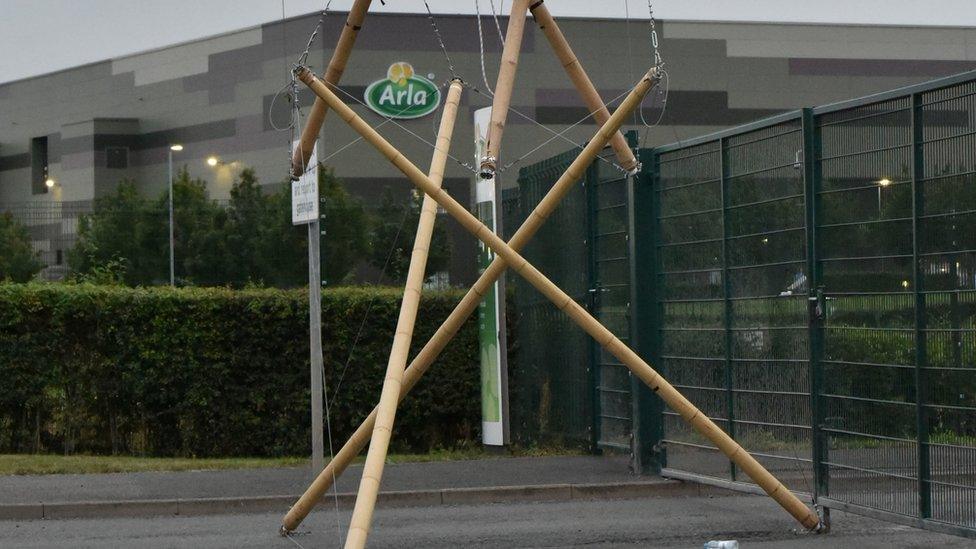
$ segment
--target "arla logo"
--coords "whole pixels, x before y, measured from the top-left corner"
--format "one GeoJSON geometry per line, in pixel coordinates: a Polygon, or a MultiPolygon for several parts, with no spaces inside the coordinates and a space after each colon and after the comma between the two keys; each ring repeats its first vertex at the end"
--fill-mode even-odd
{"type": "Polygon", "coordinates": [[[424,116],[436,110],[440,101],[440,91],[434,83],[426,78],[416,75],[412,66],[405,62],[395,62],[388,68],[387,78],[372,83],[365,90],[364,97],[366,104],[377,113],[391,118],[410,119],[424,116]]]}

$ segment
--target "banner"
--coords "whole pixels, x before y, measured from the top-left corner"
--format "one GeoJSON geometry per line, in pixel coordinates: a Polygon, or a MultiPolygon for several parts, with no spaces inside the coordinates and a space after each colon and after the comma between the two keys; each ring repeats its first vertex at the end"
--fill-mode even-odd
{"type": "MultiPolygon", "coordinates": [[[[504,300],[499,298],[503,293],[503,278],[492,286],[479,306],[478,318],[481,373],[481,387],[483,426],[483,444],[500,446],[508,443],[507,359],[505,350],[504,313],[504,300]]],[[[496,181],[492,179],[483,179],[476,175],[474,184],[475,214],[492,231],[498,233],[500,222],[498,218],[498,202],[496,194],[496,181]]],[[[484,153],[490,119],[491,107],[476,110],[474,114],[475,146],[475,165],[479,164],[484,153]]],[[[483,243],[479,241],[479,272],[483,272],[494,258],[494,253],[483,243]]]]}

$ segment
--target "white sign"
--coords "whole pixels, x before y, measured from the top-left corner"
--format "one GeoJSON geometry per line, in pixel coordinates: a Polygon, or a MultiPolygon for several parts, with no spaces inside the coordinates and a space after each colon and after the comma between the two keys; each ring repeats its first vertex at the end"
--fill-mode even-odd
{"type": "MultiPolygon", "coordinates": [[[[499,298],[504,294],[499,282],[495,282],[485,295],[479,306],[479,339],[481,368],[483,444],[498,446],[506,444],[506,422],[507,379],[503,375],[505,360],[502,335],[503,329],[504,302],[499,298]]],[[[483,179],[475,175],[475,208],[477,217],[494,232],[497,232],[495,179],[483,179]]],[[[487,107],[474,111],[475,165],[479,164],[485,151],[491,108],[487,107]]],[[[479,242],[479,269],[482,273],[494,258],[494,254],[483,242],[479,242]]]]}
{"type": "MultiPolygon", "coordinates": [[[[309,159],[305,173],[296,181],[292,181],[291,186],[292,221],[294,225],[310,223],[318,219],[319,213],[317,143],[309,159]]],[[[297,140],[293,145],[294,150],[298,150],[299,144],[297,140]]]]}

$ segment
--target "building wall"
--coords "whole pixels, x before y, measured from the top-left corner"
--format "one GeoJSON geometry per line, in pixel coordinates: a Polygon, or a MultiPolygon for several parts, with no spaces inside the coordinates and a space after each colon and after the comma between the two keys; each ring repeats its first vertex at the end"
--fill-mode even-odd
{"type": "MultiPolygon", "coordinates": [[[[152,197],[165,189],[168,144],[178,142],[186,148],[175,159],[193,175],[208,179],[212,198],[226,198],[236,172],[243,166],[254,167],[262,183],[279,183],[286,178],[289,131],[275,131],[272,124],[287,125],[288,107],[282,97],[274,100],[319,16],[311,15],[0,85],[0,208],[28,202],[85,203],[112,191],[120,178],[131,177],[152,197]],[[59,184],[44,194],[32,193],[30,140],[48,135],[50,176],[59,184]],[[128,150],[128,168],[108,169],[106,155],[113,146],[128,150]],[[211,169],[203,159],[217,154],[226,163],[211,169]]],[[[721,23],[666,21],[657,24],[671,87],[661,127],[643,131],[647,145],[671,142],[799,107],[833,102],[976,68],[976,30],[969,28],[923,28],[721,23]]],[[[550,137],[547,131],[520,117],[519,112],[561,132],[587,114],[540,32],[531,22],[527,28],[500,163],[504,167],[550,137]]],[[[404,60],[439,84],[452,76],[425,15],[371,14],[364,25],[342,82],[344,91],[359,98],[366,85],[383,77],[391,62],[404,60]]],[[[605,99],[621,95],[651,64],[646,23],[569,18],[559,24],[605,99]]],[[[491,103],[482,81],[476,18],[469,16],[439,16],[436,20],[459,76],[474,87],[465,92],[451,153],[462,162],[473,162],[472,112],[491,103]]],[[[388,185],[402,188],[405,198],[410,186],[365,143],[357,143],[328,160],[353,194],[372,200],[388,185]]],[[[316,72],[323,71],[344,21],[344,14],[329,15],[307,61],[316,72]]],[[[455,249],[454,282],[469,282],[475,275],[475,242],[451,224],[455,249]]],[[[380,131],[423,169],[429,164],[430,146],[388,123],[380,131]]],[[[323,130],[320,158],[356,139],[356,135],[332,116],[323,130]]],[[[468,169],[451,160],[446,172],[448,190],[464,204],[470,201],[468,169]]],[[[500,43],[494,24],[486,17],[484,31],[488,79],[493,83],[500,57],[500,43]]],[[[566,149],[570,144],[556,139],[500,175],[503,185],[514,185],[518,167],[566,149]]],[[[432,143],[437,113],[399,124],[432,143]]],[[[571,141],[584,142],[595,129],[591,119],[566,132],[571,141]]],[[[657,120],[659,95],[645,101],[645,120],[657,120]]],[[[353,109],[376,125],[383,119],[357,104],[353,109]]],[[[309,106],[312,94],[302,87],[299,100],[309,106]]]]}

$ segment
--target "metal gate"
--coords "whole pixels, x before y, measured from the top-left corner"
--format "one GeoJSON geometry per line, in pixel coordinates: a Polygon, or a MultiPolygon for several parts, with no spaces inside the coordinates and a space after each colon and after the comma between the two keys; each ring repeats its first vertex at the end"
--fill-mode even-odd
{"type": "MultiPolygon", "coordinates": [[[[638,243],[635,256],[639,347],[673,384],[794,490],[811,494],[819,503],[936,530],[976,537],[976,72],[826,107],[797,111],[702,138],[646,151],[645,190],[635,194],[635,235],[652,243],[638,243]]],[[[669,411],[662,412],[660,444],[650,449],[667,475],[748,488],[747,482],[726,458],[669,411]]]]}
{"type": "MultiPolygon", "coordinates": [[[[513,289],[514,313],[509,319],[515,323],[517,347],[510,359],[510,394],[511,428],[513,440],[523,444],[556,443],[588,448],[595,447],[593,388],[590,341],[586,334],[534,288],[520,277],[509,273],[508,286],[513,289]]],[[[585,306],[590,302],[590,237],[588,225],[589,209],[587,186],[580,182],[570,191],[522,253],[530,261],[579,303],[585,306]]],[[[503,211],[508,239],[577,156],[579,150],[572,150],[520,170],[517,193],[509,192],[503,211]]]]}
{"type": "MultiPolygon", "coordinates": [[[[588,220],[591,263],[590,268],[590,309],[598,320],[626,344],[630,342],[631,319],[629,195],[631,179],[614,165],[603,161],[598,161],[589,169],[586,186],[589,204],[588,220]]],[[[632,377],[628,368],[590,339],[593,366],[595,370],[595,392],[597,443],[599,447],[627,451],[632,451],[633,407],[631,395],[633,387],[632,377]]]]}
{"type": "MultiPolygon", "coordinates": [[[[657,241],[660,329],[657,365],[671,382],[759,460],[791,487],[812,492],[809,347],[808,338],[804,184],[801,115],[795,112],[762,125],[676,147],[657,149],[657,241]]],[[[664,411],[664,443],[669,474],[687,473],[749,483],[712,444],[689,428],[675,412],[664,411]]]]}
{"type": "MultiPolygon", "coordinates": [[[[523,442],[554,441],[586,446],[595,451],[607,449],[631,452],[634,447],[635,404],[631,396],[635,386],[629,370],[597,344],[537,291],[518,277],[509,277],[514,293],[518,345],[511,365],[512,425],[516,440],[523,442]]],[[[632,311],[631,267],[631,202],[632,179],[614,165],[609,151],[587,170],[585,178],[571,190],[522,254],[588,310],[625,342],[631,341],[632,311]]],[[[507,227],[513,230],[532,210],[580,152],[572,150],[520,170],[518,192],[510,191],[504,212],[507,227]]]]}

